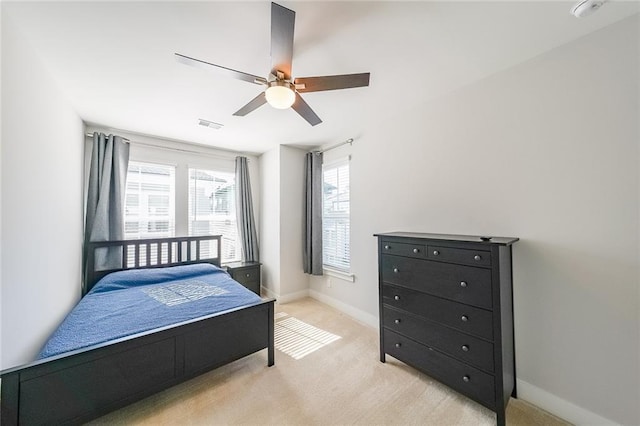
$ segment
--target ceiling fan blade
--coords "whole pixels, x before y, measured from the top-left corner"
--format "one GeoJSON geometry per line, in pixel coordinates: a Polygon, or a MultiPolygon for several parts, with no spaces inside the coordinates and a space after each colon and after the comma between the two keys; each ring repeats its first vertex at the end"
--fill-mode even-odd
{"type": "Polygon", "coordinates": [[[295,12],[289,9],[283,7],[275,3],[271,3],[271,60],[272,68],[271,73],[277,77],[277,71],[284,73],[284,79],[291,80],[291,75],[295,17],[295,12]]]}
{"type": "Polygon", "coordinates": [[[295,95],[295,101],[292,108],[308,122],[313,126],[321,123],[322,121],[302,98],[297,92],[295,95]]]}
{"type": "Polygon", "coordinates": [[[212,70],[229,77],[245,81],[256,84],[267,84],[267,80],[265,78],[261,77],[238,71],[190,57],[177,53],[175,53],[176,60],[184,64],[208,70],[212,70]]]}
{"type": "Polygon", "coordinates": [[[232,115],[237,116],[244,116],[249,113],[253,111],[263,105],[267,102],[266,99],[265,94],[266,93],[262,92],[239,110],[232,115]]]}
{"type": "Polygon", "coordinates": [[[369,85],[370,73],[362,73],[358,74],[350,74],[330,76],[296,78],[294,82],[297,91],[301,93],[343,89],[349,88],[364,87],[369,85]],[[298,87],[296,86],[300,84],[304,84],[305,88],[298,87]]]}

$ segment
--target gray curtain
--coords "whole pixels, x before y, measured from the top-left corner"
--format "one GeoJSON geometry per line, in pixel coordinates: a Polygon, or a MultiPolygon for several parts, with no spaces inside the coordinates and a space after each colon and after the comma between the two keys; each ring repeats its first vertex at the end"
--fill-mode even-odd
{"type": "Polygon", "coordinates": [[[303,257],[303,262],[304,272],[313,275],[323,275],[322,244],[322,168],[323,154],[320,152],[311,152],[306,154],[305,161],[305,239],[303,257]]]}
{"type": "Polygon", "coordinates": [[[236,197],[236,211],[239,235],[242,251],[242,257],[244,261],[259,261],[259,250],[256,229],[254,219],[253,207],[251,189],[247,158],[239,156],[235,160],[235,175],[236,197]]]}
{"type": "MultiPolygon", "coordinates": [[[[125,186],[129,157],[129,145],[121,137],[94,132],[88,186],[84,240],[85,244],[85,269],[87,256],[86,249],[86,243],[93,241],[101,241],[120,240],[124,239],[124,225],[123,221],[125,186]]],[[[121,266],[121,251],[117,249],[103,249],[96,251],[95,266],[100,269],[108,269],[121,266]]]]}

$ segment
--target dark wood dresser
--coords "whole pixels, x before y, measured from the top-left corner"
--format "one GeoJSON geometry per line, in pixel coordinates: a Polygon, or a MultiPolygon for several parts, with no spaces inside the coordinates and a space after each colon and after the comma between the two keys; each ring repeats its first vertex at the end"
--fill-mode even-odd
{"type": "Polygon", "coordinates": [[[378,237],[380,333],[380,361],[385,362],[386,353],[416,368],[497,413],[497,424],[505,425],[505,409],[510,396],[516,397],[512,283],[512,245],[518,238],[493,237],[489,239],[470,236],[395,232],[374,235],[378,237]]]}
{"type": "Polygon", "coordinates": [[[249,262],[240,261],[236,262],[231,262],[224,265],[231,277],[258,295],[260,295],[261,279],[260,281],[261,273],[261,263],[257,262],[249,262]]]}

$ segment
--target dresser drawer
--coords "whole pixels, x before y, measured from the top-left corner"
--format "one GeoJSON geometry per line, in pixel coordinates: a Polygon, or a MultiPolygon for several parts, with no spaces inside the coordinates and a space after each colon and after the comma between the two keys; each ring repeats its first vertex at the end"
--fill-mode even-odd
{"type": "Polygon", "coordinates": [[[475,250],[455,248],[428,245],[427,256],[430,259],[446,262],[456,263],[468,265],[487,267],[491,266],[491,255],[490,251],[475,250]]]}
{"type": "Polygon", "coordinates": [[[493,340],[493,312],[471,306],[454,302],[409,289],[384,284],[383,289],[383,304],[389,306],[397,308],[456,329],[491,341],[493,340]]]}
{"type": "Polygon", "coordinates": [[[442,324],[424,319],[390,307],[384,307],[383,314],[383,324],[386,328],[410,338],[422,344],[439,350],[453,357],[489,372],[494,372],[493,344],[486,341],[455,330],[442,324]]]}
{"type": "Polygon", "coordinates": [[[388,241],[383,241],[381,247],[381,252],[384,254],[391,254],[395,255],[422,258],[428,257],[426,251],[427,249],[426,245],[404,243],[400,243],[388,241]]]}
{"type": "Polygon", "coordinates": [[[436,350],[420,344],[408,338],[387,329],[383,330],[384,352],[422,371],[445,384],[491,409],[495,409],[495,382],[494,377],[462,362],[456,360],[436,350]]]}
{"type": "Polygon", "coordinates": [[[382,274],[383,282],[410,288],[463,303],[485,308],[492,309],[492,303],[491,271],[487,269],[470,267],[390,255],[382,255],[382,274]]]}

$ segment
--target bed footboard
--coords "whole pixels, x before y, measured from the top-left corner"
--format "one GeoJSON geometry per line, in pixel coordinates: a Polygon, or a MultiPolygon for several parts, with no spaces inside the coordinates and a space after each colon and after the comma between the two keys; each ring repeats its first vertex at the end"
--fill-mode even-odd
{"type": "Polygon", "coordinates": [[[268,366],[274,365],[274,299],[268,299],[253,305],[237,308],[217,314],[158,329],[55,357],[44,359],[27,365],[2,372],[1,425],[78,424],[95,418],[213,369],[263,349],[268,349],[268,366]]]}

